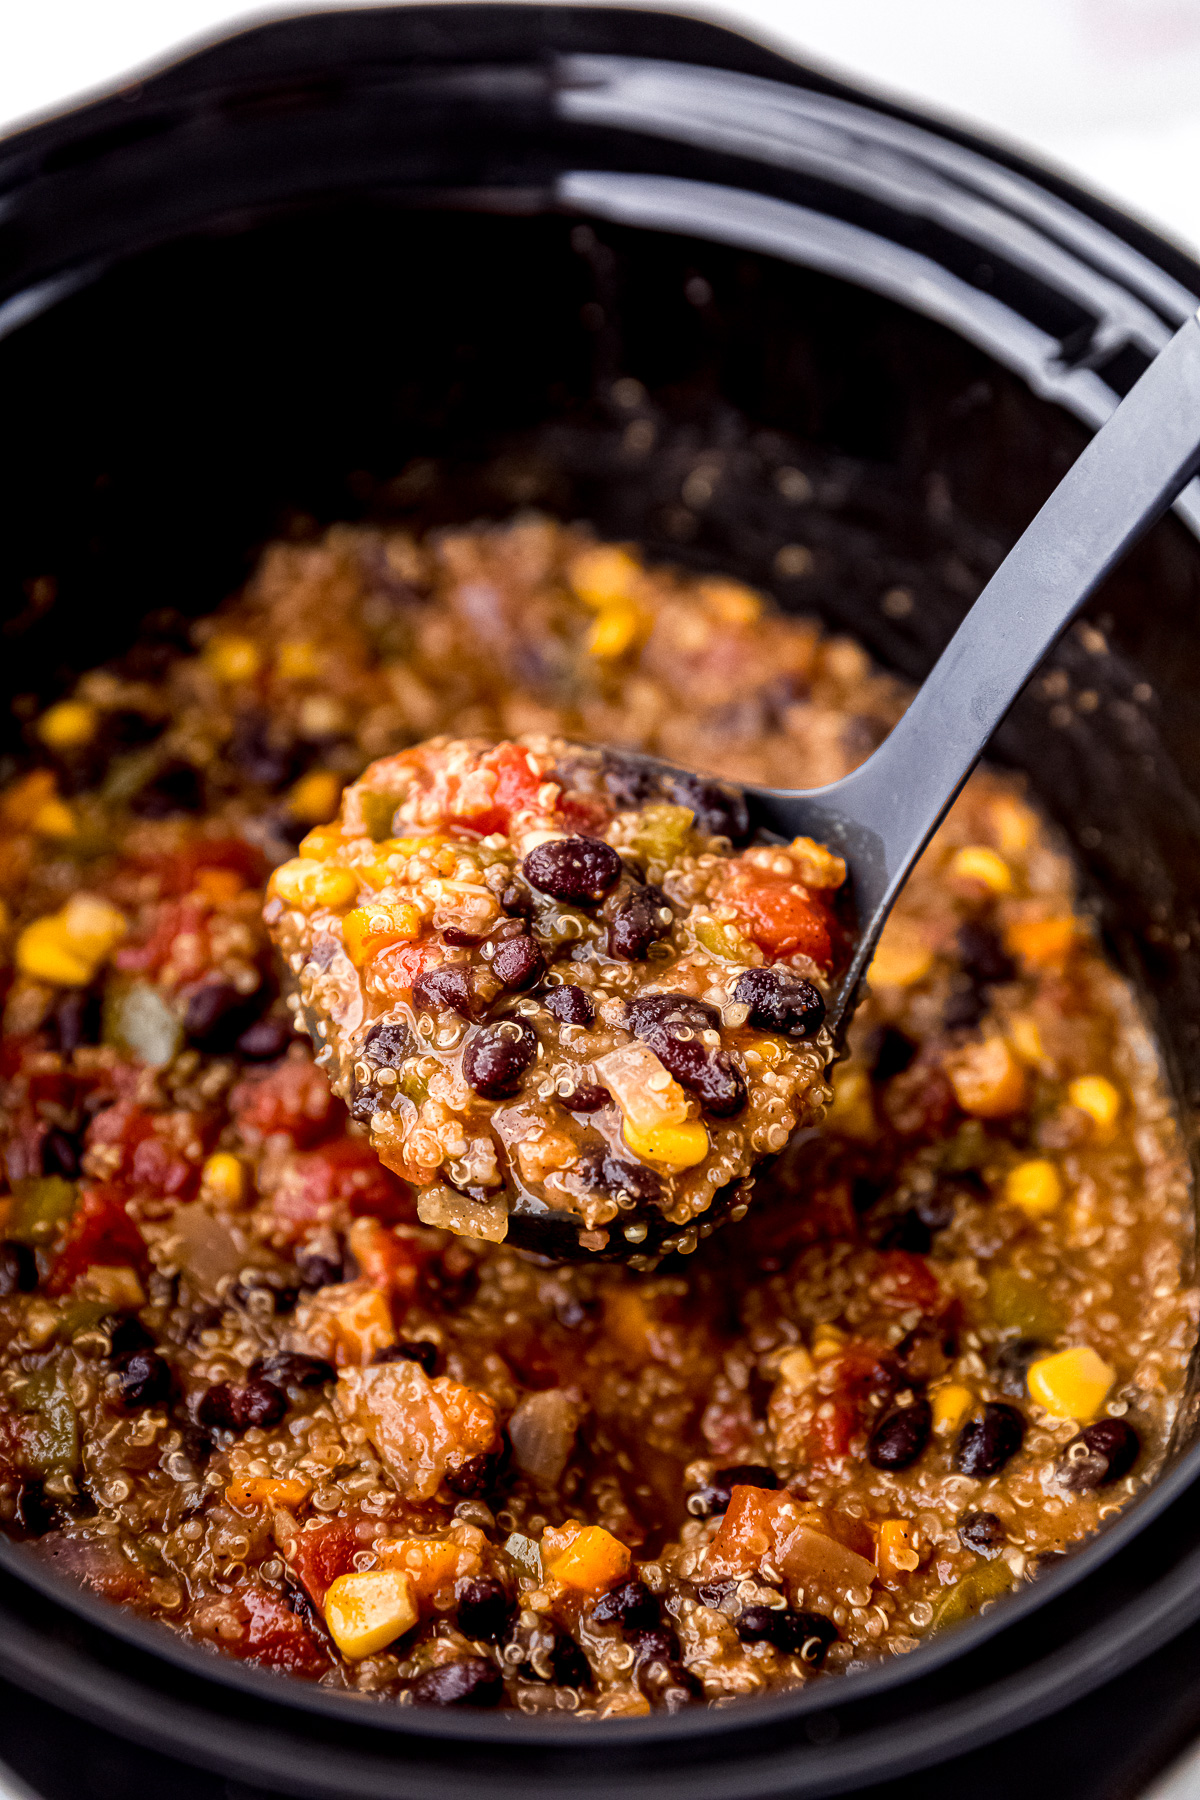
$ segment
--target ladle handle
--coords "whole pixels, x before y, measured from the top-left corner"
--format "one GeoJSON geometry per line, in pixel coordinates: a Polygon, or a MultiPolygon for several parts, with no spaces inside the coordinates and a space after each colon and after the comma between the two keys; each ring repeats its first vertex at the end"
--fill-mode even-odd
{"type": "Polygon", "coordinates": [[[810,825],[820,831],[824,810],[855,820],[854,843],[846,842],[856,871],[856,899],[864,936],[861,963],[869,952],[892,898],[960,790],[987,742],[1062,631],[1120,559],[1172,502],[1200,465],[1200,316],[1189,319],[1170,340],[1077,459],[979,596],[896,728],[865,764],[831,788],[788,799],[789,808],[801,800],[810,825]]]}

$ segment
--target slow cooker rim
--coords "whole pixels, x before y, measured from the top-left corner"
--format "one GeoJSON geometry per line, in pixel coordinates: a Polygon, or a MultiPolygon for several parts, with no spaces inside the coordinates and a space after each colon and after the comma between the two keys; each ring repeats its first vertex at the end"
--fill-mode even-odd
{"type": "MultiPolygon", "coordinates": [[[[1193,1481],[1200,1470],[1200,1444],[1187,1453],[1114,1524],[1063,1567],[1008,1601],[1002,1610],[935,1644],[925,1645],[915,1658],[906,1658],[854,1678],[854,1691],[860,1696],[885,1683],[890,1688],[959,1654],[969,1636],[973,1645],[1004,1630],[1085,1577],[1139,1532],[1193,1481]]],[[[101,1628],[132,1639],[140,1631],[154,1633],[153,1655],[162,1656],[160,1641],[164,1628],[143,1625],[52,1576],[30,1581],[28,1557],[16,1546],[0,1542],[0,1564],[24,1583],[53,1592],[54,1599],[81,1612],[101,1628]]],[[[705,1731],[705,1720],[713,1731],[725,1729],[730,1715],[697,1711],[672,1718],[662,1716],[649,1720],[578,1723],[569,1726],[573,1743],[595,1742],[597,1732],[603,1732],[603,1741],[612,1742],[621,1737],[643,1741],[652,1737],[694,1736],[705,1731]]],[[[458,1714],[450,1727],[439,1718],[411,1715],[386,1723],[410,1735],[472,1737],[487,1742],[490,1734],[513,1742],[514,1733],[528,1734],[527,1741],[562,1743],[565,1737],[560,1723],[551,1726],[549,1736],[539,1721],[511,1720],[497,1730],[491,1720],[458,1714]]],[[[248,1682],[247,1691],[270,1691],[270,1699],[279,1701],[278,1678],[260,1670],[243,1669],[231,1663],[215,1665],[205,1654],[167,1633],[167,1641],[181,1652],[180,1662],[202,1661],[204,1674],[236,1687],[248,1682]]],[[[755,1713],[760,1719],[802,1716],[830,1703],[822,1683],[792,1698],[756,1700],[755,1713]]],[[[49,132],[109,103],[101,96],[75,114],[32,126],[15,141],[49,132]]],[[[338,1718],[346,1717],[352,1708],[355,1721],[361,1723],[361,1700],[321,1692],[310,1697],[336,1705],[338,1718]]],[[[959,137],[987,155],[996,156],[996,148],[968,133],[943,132],[935,121],[934,130],[943,136],[959,137]]],[[[914,112],[882,104],[879,110],[908,118],[928,129],[931,121],[914,112]]],[[[175,69],[220,50],[229,39],[190,53],[175,69]]],[[[1025,158],[1013,157],[1013,165],[1045,184],[1043,172],[1025,158]]],[[[366,10],[381,16],[404,12],[437,12],[438,8],[375,8],[366,10]]],[[[332,22],[344,16],[334,13],[305,13],[294,17],[332,22]]],[[[845,88],[846,97],[861,105],[876,106],[873,98],[845,88]]],[[[779,57],[780,65],[794,82],[805,72],[779,57]]],[[[288,1681],[289,1699],[310,1694],[301,1683],[288,1681]]],[[[469,8],[474,13],[520,13],[523,8],[469,8]]],[[[252,28],[240,38],[267,31],[287,20],[252,28]]],[[[547,14],[575,14],[588,9],[546,8],[547,14]]],[[[1073,199],[1092,200],[1065,184],[1073,199]]],[[[1191,279],[1200,283],[1200,271],[1189,265],[1191,279]]],[[[675,15],[652,15],[676,23],[675,15]]],[[[0,143],[0,152],[10,147],[0,143]]]]}

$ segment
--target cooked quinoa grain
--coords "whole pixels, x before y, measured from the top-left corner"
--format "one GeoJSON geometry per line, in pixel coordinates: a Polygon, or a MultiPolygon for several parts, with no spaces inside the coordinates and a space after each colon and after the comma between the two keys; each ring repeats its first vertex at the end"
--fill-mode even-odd
{"type": "Polygon", "coordinates": [[[666,1250],[692,1249],[716,1212],[745,1212],[754,1162],[780,1151],[798,1126],[818,1123],[830,1093],[823,1079],[830,1052],[823,993],[838,930],[832,908],[846,865],[812,840],[734,850],[727,835],[704,830],[695,808],[653,798],[650,779],[629,760],[548,738],[515,743],[437,739],[374,764],[345,792],[338,821],[313,831],[270,879],[264,919],[290,972],[322,1067],[386,1166],[415,1187],[419,1219],[466,1236],[503,1242],[514,1199],[532,1222],[557,1214],[586,1253],[617,1247],[648,1268],[666,1250]]]}
{"type": "Polygon", "coordinates": [[[740,1220],[688,1241],[654,1268],[534,1259],[429,1205],[531,1206],[561,1173],[573,1231],[647,1223],[696,1200],[711,1162],[675,1174],[629,1152],[618,1057],[656,1057],[711,1145],[756,1118],[755,1094],[818,1105],[825,950],[760,937],[762,878],[829,896],[807,864],[757,862],[728,790],[706,781],[663,796],[622,787],[620,755],[567,760],[561,739],[643,749],[741,781],[820,784],[860,761],[901,712],[905,695],[851,644],[775,612],[739,583],[677,574],[543,520],[428,535],[354,528],[270,549],[244,593],[192,630],[165,625],[31,723],[31,765],[0,794],[0,879],[7,967],[0,1074],[0,1522],[36,1558],[218,1653],[387,1701],[613,1717],[749,1698],[911,1650],[1031,1580],[1136,1498],[1163,1464],[1196,1335],[1188,1177],[1151,1036],[1073,897],[1071,867],[1012,778],[976,774],[920,865],[881,941],[820,1132],[793,1134],[740,1220]],[[447,818],[438,769],[485,769],[547,808],[539,845],[512,815],[447,818]],[[346,921],[382,899],[413,931],[356,964],[346,921]],[[409,1128],[432,1098],[430,1153],[413,1163],[409,1128]],[[277,963],[262,915],[295,938],[294,968],[277,963]],[[331,1029],[314,1054],[288,1000],[331,1029]],[[537,1126],[504,1139],[504,1112],[531,1105],[537,1126]],[[813,1086],[779,1087],[810,1054],[813,1086]],[[566,1185],[580,1162],[608,1188],[566,1185]],[[380,1119],[401,1153],[379,1160],[380,1119]],[[656,886],[667,904],[622,909],[656,886]]]}

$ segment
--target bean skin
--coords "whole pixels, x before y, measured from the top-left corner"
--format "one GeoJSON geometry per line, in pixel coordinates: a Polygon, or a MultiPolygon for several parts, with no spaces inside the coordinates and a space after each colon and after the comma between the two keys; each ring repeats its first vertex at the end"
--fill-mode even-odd
{"type": "Polygon", "coordinates": [[[146,1348],[130,1350],[114,1361],[119,1377],[120,1398],[123,1406],[130,1410],[168,1400],[171,1390],[171,1371],[169,1365],[156,1351],[146,1348]]]}
{"type": "Polygon", "coordinates": [[[267,1017],[252,1023],[237,1039],[236,1048],[240,1056],[251,1062],[266,1062],[275,1060],[284,1053],[294,1034],[290,1020],[267,1017]]]}
{"type": "Polygon", "coordinates": [[[420,976],[413,986],[413,1005],[419,1010],[433,1012],[449,1009],[468,1021],[474,1017],[476,1011],[469,968],[463,963],[444,963],[420,976]]]}
{"type": "Polygon", "coordinates": [[[662,1184],[657,1174],[644,1165],[627,1163],[616,1157],[604,1146],[589,1148],[582,1154],[573,1171],[583,1186],[591,1191],[605,1193],[615,1197],[625,1194],[638,1201],[655,1201],[661,1197],[662,1184]]]}
{"type": "Polygon", "coordinates": [[[868,1459],[874,1467],[881,1470],[898,1471],[908,1468],[918,1460],[928,1444],[932,1427],[932,1409],[927,1399],[919,1398],[908,1405],[897,1409],[884,1418],[871,1437],[868,1449],[868,1459]]]}
{"type": "Polygon", "coordinates": [[[37,1286],[38,1276],[37,1266],[33,1251],[25,1244],[9,1240],[0,1241],[0,1298],[8,1298],[15,1294],[31,1292],[37,1286]]]}
{"type": "Polygon", "coordinates": [[[1103,1418],[1085,1427],[1065,1446],[1058,1470],[1058,1479],[1063,1486],[1076,1491],[1087,1491],[1112,1484],[1128,1474],[1136,1462],[1141,1446],[1138,1432],[1123,1419],[1103,1418]]]}
{"type": "Polygon", "coordinates": [[[413,1362],[420,1366],[426,1375],[432,1378],[437,1372],[439,1361],[438,1346],[427,1340],[412,1340],[386,1347],[376,1352],[371,1360],[372,1366],[403,1361],[413,1362]]]}
{"type": "Polygon", "coordinates": [[[253,1426],[266,1427],[279,1422],[287,1413],[287,1397],[274,1383],[261,1378],[251,1378],[243,1385],[220,1383],[209,1388],[199,1402],[197,1416],[198,1423],[207,1428],[217,1428],[240,1432],[253,1426]]]}
{"type": "Polygon", "coordinates": [[[525,991],[542,978],[546,970],[545,956],[535,939],[526,933],[503,942],[496,951],[491,965],[494,975],[505,987],[515,991],[525,991]]]}
{"type": "Polygon", "coordinates": [[[135,1315],[128,1315],[113,1324],[109,1332],[111,1355],[114,1360],[136,1350],[154,1349],[156,1345],[154,1337],[135,1315]]]}
{"type": "Polygon", "coordinates": [[[302,1287],[308,1290],[314,1290],[340,1282],[344,1276],[344,1268],[341,1262],[318,1251],[301,1251],[296,1256],[296,1264],[302,1287]]]}
{"type": "Polygon", "coordinates": [[[669,797],[674,803],[688,806],[693,812],[697,829],[709,835],[727,837],[735,848],[746,841],[751,833],[747,803],[741,791],[733,785],[691,774],[666,776],[664,784],[669,797]]]}
{"type": "Polygon", "coordinates": [[[497,1643],[506,1635],[514,1613],[513,1604],[501,1583],[491,1578],[481,1577],[461,1582],[457,1590],[457,1623],[464,1636],[475,1641],[497,1643]]]}
{"type": "Polygon", "coordinates": [[[561,985],[547,990],[538,997],[546,1008],[560,1023],[589,1027],[593,1024],[595,1017],[594,1003],[584,989],[574,985],[561,985]]]}
{"type": "Polygon", "coordinates": [[[53,1127],[46,1133],[41,1146],[42,1173],[46,1175],[60,1175],[72,1181],[80,1175],[80,1147],[78,1141],[69,1133],[57,1127],[53,1127]]]}
{"type": "Polygon", "coordinates": [[[766,1490],[776,1490],[779,1486],[778,1478],[770,1468],[760,1465],[734,1465],[715,1472],[708,1482],[692,1494],[687,1509],[698,1516],[710,1516],[726,1512],[731,1502],[733,1486],[744,1485],[766,1490]]]}
{"type": "Polygon", "coordinates": [[[638,1631],[651,1629],[658,1624],[660,1617],[660,1604],[647,1585],[637,1578],[630,1578],[601,1597],[593,1607],[592,1620],[604,1624],[619,1624],[624,1631],[638,1631]]]}
{"type": "Polygon", "coordinates": [[[281,1387],[298,1386],[304,1388],[316,1388],[336,1380],[336,1371],[332,1364],[323,1358],[302,1353],[285,1351],[276,1353],[254,1364],[249,1372],[252,1378],[260,1378],[281,1387]]]}
{"type": "Polygon", "coordinates": [[[745,971],[734,988],[734,1000],[751,1007],[747,1023],[757,1029],[774,1031],[795,1039],[811,1038],[824,1023],[826,1012],[825,1002],[815,986],[802,978],[778,969],[757,968],[745,971]]]}
{"type": "Polygon", "coordinates": [[[592,1687],[592,1671],[585,1653],[576,1641],[566,1633],[560,1633],[555,1642],[551,1658],[554,1685],[579,1689],[586,1689],[592,1687]]]}
{"type": "Polygon", "coordinates": [[[629,1005],[628,1018],[635,1034],[649,1045],[669,1072],[685,1087],[697,1095],[705,1109],[717,1117],[732,1117],[744,1109],[747,1096],[745,1080],[726,1050],[704,1043],[698,1033],[720,1029],[720,1015],[716,1008],[686,995],[667,994],[640,997],[629,1005]]]}
{"type": "Polygon", "coordinates": [[[989,1511],[965,1513],[957,1524],[961,1542],[977,1554],[989,1560],[998,1555],[1008,1539],[1006,1530],[997,1516],[989,1511]]]}
{"type": "Polygon", "coordinates": [[[997,1474],[1021,1447],[1026,1427],[1023,1415],[1015,1408],[1002,1403],[988,1403],[985,1408],[983,1419],[968,1423],[962,1430],[956,1443],[953,1460],[954,1466],[959,1473],[982,1479],[997,1474]]]}
{"type": "Polygon", "coordinates": [[[537,845],[523,860],[522,873],[531,886],[566,904],[584,906],[598,904],[616,884],[622,872],[623,865],[616,851],[601,839],[582,837],[568,837],[537,845]]]}
{"type": "Polygon", "coordinates": [[[621,906],[609,926],[607,942],[608,953],[615,958],[631,962],[644,960],[651,946],[670,931],[673,919],[669,902],[659,889],[649,885],[635,891],[621,906]]]}
{"type": "Polygon", "coordinates": [[[524,1021],[510,1019],[482,1027],[469,1041],[463,1054],[463,1075],[469,1086],[484,1098],[499,1099],[517,1091],[521,1077],[537,1056],[538,1038],[532,1028],[524,1021]]]}
{"type": "Polygon", "coordinates": [[[561,1096],[561,1102],[566,1110],[571,1111],[589,1113],[600,1110],[610,1102],[611,1097],[607,1089],[596,1084],[581,1083],[579,1087],[561,1096]]]}
{"type": "Polygon", "coordinates": [[[827,1616],[813,1612],[793,1612],[788,1608],[779,1609],[762,1606],[745,1608],[737,1622],[738,1637],[744,1643],[769,1642],[785,1654],[797,1655],[815,1669],[822,1665],[830,1645],[838,1638],[837,1628],[827,1616]]]}
{"type": "Polygon", "coordinates": [[[410,1691],[416,1704],[438,1707],[461,1707],[484,1708],[498,1705],[503,1695],[503,1682],[500,1672],[493,1663],[483,1657],[468,1657],[427,1670],[413,1681],[410,1691]]]}
{"type": "Polygon", "coordinates": [[[447,1488],[465,1498],[479,1498],[496,1486],[505,1460],[504,1454],[479,1453],[466,1459],[456,1467],[448,1470],[444,1478],[447,1488]]]}

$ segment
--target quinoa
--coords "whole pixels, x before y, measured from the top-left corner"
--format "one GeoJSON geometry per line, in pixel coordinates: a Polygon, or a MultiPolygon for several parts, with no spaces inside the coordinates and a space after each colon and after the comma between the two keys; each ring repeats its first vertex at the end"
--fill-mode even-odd
{"type": "Polygon", "coordinates": [[[1014,777],[976,773],[907,886],[880,944],[844,1056],[827,1075],[822,1027],[794,1038],[744,978],[785,975],[822,998],[837,957],[838,909],[813,860],[758,865],[718,782],[670,794],[623,789],[621,750],[642,749],[733,780],[817,786],[861,762],[903,710],[906,694],[852,643],[780,614],[739,582],[644,566],[634,552],[541,519],[427,534],[359,527],[269,548],[245,590],[193,628],[163,622],[30,723],[30,762],[0,795],[0,869],[7,965],[0,1078],[0,1523],[32,1556],[213,1651],[394,1704],[497,1706],[608,1717],[748,1698],[910,1650],[1017,1589],[1127,1506],[1163,1465],[1197,1331],[1187,1170],[1151,1033],[1075,898],[1071,865],[1014,777]],[[711,1148],[682,1173],[633,1155],[606,1058],[649,1045],[634,1027],[639,1002],[657,1039],[685,1001],[714,1009],[682,1039],[745,1084],[746,1107],[728,1120],[679,1081],[711,1148]],[[422,811],[452,761],[529,783],[553,842],[604,843],[621,869],[600,899],[560,900],[529,883],[519,812],[469,823],[422,811]],[[748,1120],[782,1068],[782,1118],[825,1120],[792,1136],[742,1215],[705,1240],[713,1143],[748,1120]],[[383,862],[365,910],[413,905],[421,923],[380,954],[433,947],[437,965],[378,981],[346,951],[361,888],[323,917],[306,883],[383,862]],[[454,1061],[490,1023],[530,1028],[540,1047],[514,1096],[455,1098],[454,1061]],[[626,1214],[628,1173],[594,1189],[506,1151],[502,1112],[531,1104],[531,1133],[560,1132],[587,1169],[623,1164],[660,1184],[626,1214]],[[797,886],[830,936],[764,947],[729,881],[737,868],[797,886]],[[574,1233],[571,1263],[523,1253],[517,1224],[551,1195],[574,1233]],[[638,1269],[577,1238],[668,1224],[679,1247],[638,1269]],[[646,885],[663,892],[643,957],[611,955],[619,907],[646,885]],[[413,1161],[423,1084],[444,1109],[436,1161],[413,1161]],[[750,1037],[781,1051],[753,1064],[750,1037]]]}

